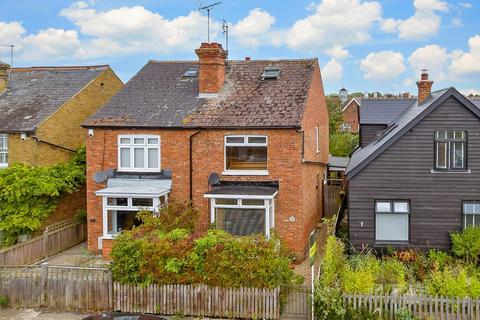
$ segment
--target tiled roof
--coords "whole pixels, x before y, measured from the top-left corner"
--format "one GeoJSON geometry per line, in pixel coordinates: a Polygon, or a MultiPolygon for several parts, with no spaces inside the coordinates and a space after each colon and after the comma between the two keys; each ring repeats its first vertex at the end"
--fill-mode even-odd
{"type": "Polygon", "coordinates": [[[110,67],[108,66],[91,66],[87,67],[45,67],[13,68],[10,74],[7,88],[4,92],[0,93],[0,132],[30,132],[35,130],[42,122],[56,111],[65,103],[84,88],[89,83],[110,67]]]}
{"type": "Polygon", "coordinates": [[[361,100],[360,117],[360,124],[388,124],[396,118],[403,112],[411,105],[416,101],[416,98],[364,98],[361,100]]]}
{"type": "Polygon", "coordinates": [[[197,62],[165,62],[151,61],[142,68],[109,103],[83,124],[88,127],[104,126],[115,127],[299,127],[307,99],[313,72],[318,63],[315,59],[307,60],[285,60],[271,61],[267,60],[229,61],[227,65],[225,83],[217,98],[210,99],[198,98],[198,78],[185,80],[181,78],[188,68],[197,66],[197,62]],[[261,80],[262,70],[268,66],[279,67],[282,72],[277,80],[261,80]]]}

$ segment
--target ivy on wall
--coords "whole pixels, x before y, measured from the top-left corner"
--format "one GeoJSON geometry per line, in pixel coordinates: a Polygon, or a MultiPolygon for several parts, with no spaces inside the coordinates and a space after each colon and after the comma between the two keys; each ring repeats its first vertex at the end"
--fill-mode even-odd
{"type": "Polygon", "coordinates": [[[6,244],[10,244],[14,243],[16,236],[23,233],[29,233],[34,231],[41,227],[42,222],[56,207],[60,198],[63,194],[70,193],[78,189],[85,181],[85,148],[81,147],[69,162],[51,166],[36,167],[22,164],[14,164],[10,167],[0,171],[0,230],[4,232],[6,237],[6,244]]]}

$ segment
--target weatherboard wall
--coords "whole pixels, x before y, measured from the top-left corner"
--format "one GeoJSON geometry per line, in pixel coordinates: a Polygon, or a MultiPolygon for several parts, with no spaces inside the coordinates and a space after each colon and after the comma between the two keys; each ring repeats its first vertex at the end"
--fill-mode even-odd
{"type": "Polygon", "coordinates": [[[355,247],[374,246],[384,247],[385,244],[375,244],[375,219],[374,206],[375,200],[409,200],[411,209],[409,230],[410,238],[408,245],[397,244],[398,247],[435,248],[446,249],[450,247],[449,233],[462,229],[462,200],[480,200],[480,120],[457,100],[451,97],[386,150],[349,181],[349,238],[355,247]],[[434,134],[435,130],[468,130],[468,165],[469,173],[432,173],[434,161],[434,134]]]}

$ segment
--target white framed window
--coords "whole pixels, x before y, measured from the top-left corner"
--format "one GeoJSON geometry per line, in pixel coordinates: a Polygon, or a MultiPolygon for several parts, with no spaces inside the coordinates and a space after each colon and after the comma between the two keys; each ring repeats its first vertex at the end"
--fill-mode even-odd
{"type": "Polygon", "coordinates": [[[6,134],[0,134],[0,168],[3,168],[8,167],[8,135],[6,134]]]}
{"type": "Polygon", "coordinates": [[[268,175],[267,156],[268,140],[267,136],[251,135],[230,135],[225,137],[224,146],[225,144],[225,170],[222,174],[229,175],[268,175]]]}
{"type": "Polygon", "coordinates": [[[241,236],[255,234],[263,234],[267,237],[270,237],[270,232],[275,224],[275,202],[274,195],[268,198],[261,196],[244,196],[224,195],[211,198],[211,222],[216,228],[221,229],[235,235],[241,236]]]}
{"type": "Polygon", "coordinates": [[[463,227],[464,229],[468,227],[480,227],[480,201],[464,201],[463,204],[463,227]]]}
{"type": "Polygon", "coordinates": [[[119,171],[150,172],[160,172],[161,169],[160,136],[156,135],[118,135],[118,167],[119,171]]]}
{"type": "Polygon", "coordinates": [[[316,149],[316,153],[320,153],[319,144],[320,143],[319,140],[319,127],[315,127],[315,139],[316,149]]]}
{"type": "Polygon", "coordinates": [[[410,203],[406,200],[377,200],[375,203],[375,237],[376,241],[389,241],[393,242],[398,241],[409,241],[409,225],[410,203]]]}
{"type": "Polygon", "coordinates": [[[150,211],[154,214],[158,212],[158,209],[168,202],[168,195],[166,194],[159,197],[139,196],[125,196],[121,195],[117,196],[103,196],[103,238],[112,238],[117,234],[124,230],[131,230],[134,226],[138,226],[141,222],[137,218],[137,213],[142,210],[146,210],[150,211]]]}
{"type": "Polygon", "coordinates": [[[467,131],[456,130],[441,130],[435,132],[435,169],[442,170],[467,170],[467,131]]]}
{"type": "Polygon", "coordinates": [[[343,131],[351,131],[351,124],[346,122],[342,123],[340,126],[340,130],[343,131]]]}

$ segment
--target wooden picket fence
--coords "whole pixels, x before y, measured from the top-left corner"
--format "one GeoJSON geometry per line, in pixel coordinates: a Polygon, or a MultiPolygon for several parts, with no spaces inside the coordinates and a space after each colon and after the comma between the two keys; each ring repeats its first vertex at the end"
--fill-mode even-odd
{"type": "Polygon", "coordinates": [[[279,289],[240,288],[236,289],[232,288],[210,287],[203,285],[159,285],[137,286],[114,283],[114,294],[115,310],[126,312],[133,312],[156,313],[165,315],[180,314],[188,316],[242,318],[273,319],[279,319],[279,289]]]}
{"type": "Polygon", "coordinates": [[[12,266],[8,267],[0,267],[0,296],[8,298],[9,307],[22,308],[43,308],[58,311],[98,312],[111,311],[154,313],[169,315],[182,314],[187,316],[237,318],[280,319],[280,289],[236,288],[209,287],[204,285],[123,285],[113,281],[111,271],[105,268],[97,268],[54,266],[43,265],[23,267],[12,266]]]}
{"type": "Polygon", "coordinates": [[[344,303],[355,309],[366,309],[373,313],[383,315],[385,319],[395,319],[395,316],[400,310],[405,309],[410,311],[421,320],[434,320],[438,319],[443,320],[480,320],[480,300],[468,298],[454,298],[407,295],[373,295],[351,294],[343,294],[344,303]]]}
{"type": "Polygon", "coordinates": [[[51,225],[47,226],[43,234],[32,239],[26,242],[22,243],[0,250],[0,266],[14,266],[27,265],[45,259],[49,256],[60,252],[86,240],[87,233],[86,230],[86,222],[84,219],[70,218],[51,225]]]}

